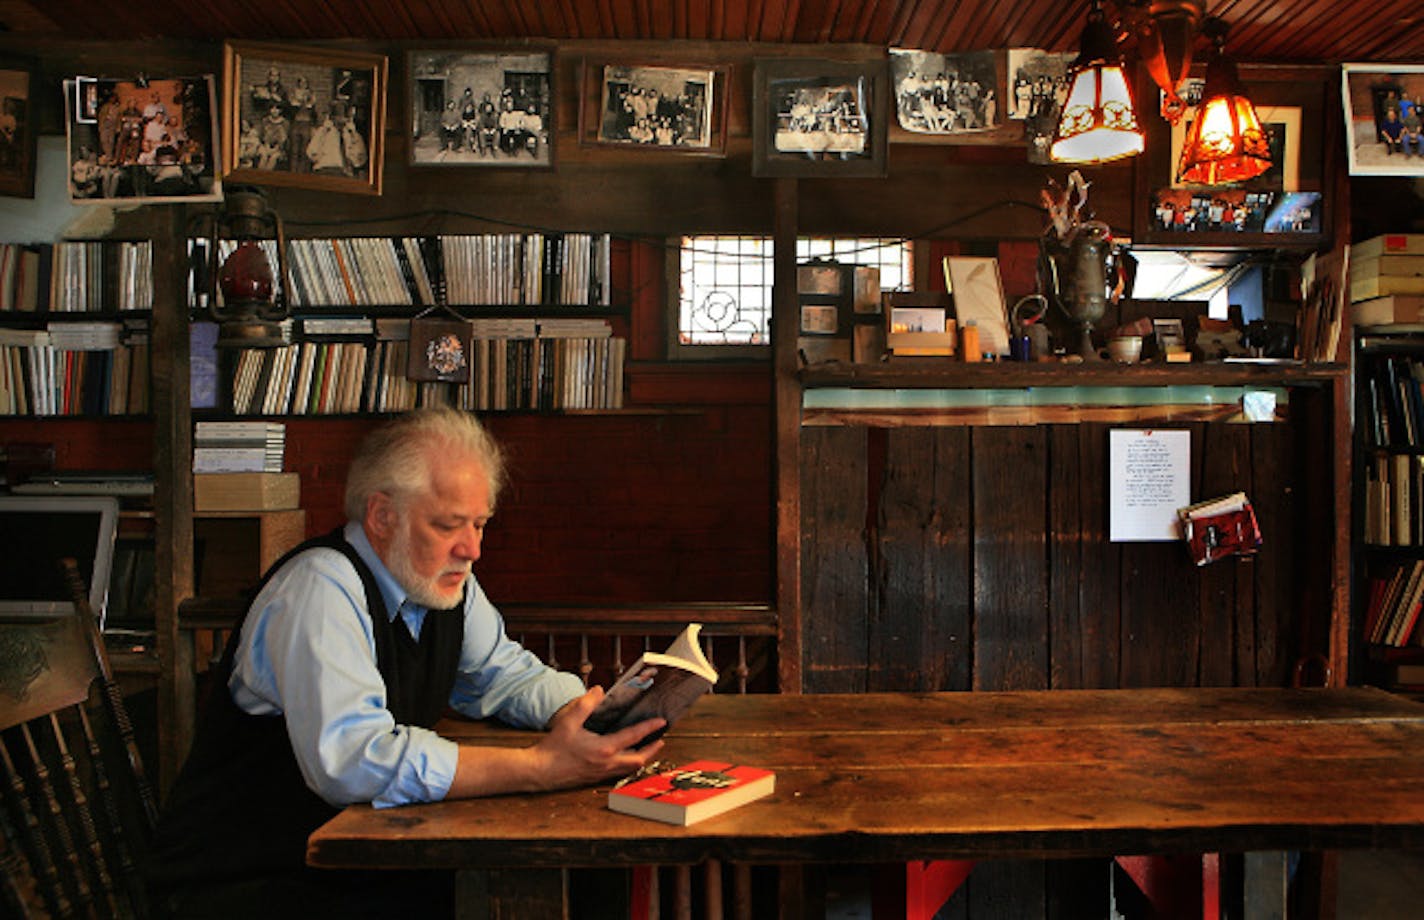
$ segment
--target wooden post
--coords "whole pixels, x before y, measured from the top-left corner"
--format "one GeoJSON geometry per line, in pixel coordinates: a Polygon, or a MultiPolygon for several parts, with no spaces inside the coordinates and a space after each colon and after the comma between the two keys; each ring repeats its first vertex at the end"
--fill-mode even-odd
{"type": "Polygon", "coordinates": [[[800,693],[802,688],[800,549],[800,452],[801,390],[798,378],[796,248],[798,213],[798,180],[782,178],[775,180],[773,233],[774,269],[772,335],[775,381],[775,448],[777,459],[777,585],[779,686],[782,693],[800,693]]]}
{"type": "Polygon", "coordinates": [[[189,325],[186,299],[186,206],[168,208],[154,208],[152,233],[154,294],[150,350],[152,409],[154,424],[156,602],[155,607],[156,649],[159,665],[158,698],[159,750],[158,783],[161,796],[171,787],[190,745],[194,716],[191,655],[179,641],[177,605],[194,593],[191,452],[191,416],[189,374],[189,325]]]}

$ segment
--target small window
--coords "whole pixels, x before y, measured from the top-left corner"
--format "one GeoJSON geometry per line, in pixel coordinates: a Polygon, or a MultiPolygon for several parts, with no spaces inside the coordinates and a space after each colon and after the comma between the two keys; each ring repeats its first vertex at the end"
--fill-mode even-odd
{"type": "MultiPolygon", "coordinates": [[[[679,247],[676,325],[669,350],[674,356],[688,358],[765,357],[771,340],[773,245],[769,236],[683,236],[679,247]]],[[[800,238],[797,247],[798,262],[820,257],[851,264],[879,266],[883,291],[909,289],[913,268],[911,244],[905,240],[874,238],[800,238]]]]}

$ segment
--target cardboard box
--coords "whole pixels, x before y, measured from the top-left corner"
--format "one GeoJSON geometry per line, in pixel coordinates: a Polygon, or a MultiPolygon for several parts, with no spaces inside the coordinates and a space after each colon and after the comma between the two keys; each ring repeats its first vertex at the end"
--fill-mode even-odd
{"type": "Polygon", "coordinates": [[[194,475],[194,507],[197,512],[227,511],[257,511],[295,509],[300,507],[300,477],[296,472],[277,473],[202,473],[194,475]]]}
{"type": "Polygon", "coordinates": [[[1424,323],[1424,294],[1391,294],[1362,300],[1354,303],[1350,307],[1353,324],[1363,326],[1424,323]]]}

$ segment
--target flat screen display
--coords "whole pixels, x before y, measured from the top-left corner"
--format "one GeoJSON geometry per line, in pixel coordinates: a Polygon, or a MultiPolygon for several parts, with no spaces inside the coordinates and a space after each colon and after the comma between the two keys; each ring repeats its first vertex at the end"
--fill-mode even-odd
{"type": "Polygon", "coordinates": [[[118,518],[118,500],[112,497],[0,496],[0,617],[45,617],[73,613],[74,607],[58,561],[65,557],[73,557],[87,586],[90,606],[103,621],[118,518]]]}

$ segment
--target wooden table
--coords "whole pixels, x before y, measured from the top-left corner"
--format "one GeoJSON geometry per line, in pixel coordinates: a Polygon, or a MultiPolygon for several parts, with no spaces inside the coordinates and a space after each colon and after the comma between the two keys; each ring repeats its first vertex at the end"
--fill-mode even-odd
{"type": "MultiPolygon", "coordinates": [[[[775,795],[685,829],[609,812],[604,788],[451,802],[378,811],[353,805],[311,835],[307,860],[314,866],[536,870],[495,873],[514,892],[546,889],[556,867],[694,863],[709,859],[749,863],[868,862],[1358,848],[1424,848],[1424,706],[1368,687],[1344,689],[1211,689],[708,697],[671,731],[663,759],[679,762],[705,757],[770,767],[778,773],[775,795]]],[[[449,725],[450,734],[497,744],[529,744],[530,734],[473,723],[449,725]]]]}

